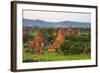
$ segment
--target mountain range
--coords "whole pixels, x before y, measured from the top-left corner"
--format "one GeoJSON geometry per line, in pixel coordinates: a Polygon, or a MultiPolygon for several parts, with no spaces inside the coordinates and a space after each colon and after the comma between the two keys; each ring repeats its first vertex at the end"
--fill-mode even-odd
{"type": "Polygon", "coordinates": [[[90,28],[91,27],[91,23],[85,22],[69,21],[65,21],[57,22],[48,22],[43,20],[35,19],[37,20],[27,19],[23,18],[23,27],[29,27],[36,28],[34,27],[45,28],[56,28],[61,27],[66,28],[70,25],[69,24],[74,28],[90,28]]]}

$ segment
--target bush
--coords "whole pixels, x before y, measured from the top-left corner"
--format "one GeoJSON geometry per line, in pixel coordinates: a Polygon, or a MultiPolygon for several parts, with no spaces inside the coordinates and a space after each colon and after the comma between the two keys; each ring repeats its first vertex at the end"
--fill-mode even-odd
{"type": "Polygon", "coordinates": [[[63,51],[65,55],[70,54],[80,54],[84,51],[82,50],[83,48],[83,44],[80,42],[74,42],[76,43],[72,42],[65,42],[60,46],[62,47],[60,47],[62,51],[63,51]]]}
{"type": "Polygon", "coordinates": [[[65,55],[70,54],[71,43],[70,45],[68,42],[64,42],[61,46],[62,47],[60,47],[62,51],[63,51],[65,55]]]}
{"type": "Polygon", "coordinates": [[[25,43],[30,40],[32,40],[32,39],[34,36],[33,35],[29,33],[25,33],[23,36],[23,42],[25,43]]]}
{"type": "Polygon", "coordinates": [[[83,52],[82,47],[82,45],[78,44],[74,44],[70,49],[71,54],[81,54],[83,52]]]}

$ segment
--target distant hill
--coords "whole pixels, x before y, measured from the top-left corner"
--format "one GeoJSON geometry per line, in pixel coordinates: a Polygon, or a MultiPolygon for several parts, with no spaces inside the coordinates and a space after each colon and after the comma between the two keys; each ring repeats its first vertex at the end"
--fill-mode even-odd
{"type": "Polygon", "coordinates": [[[69,21],[53,22],[49,22],[37,19],[38,20],[25,19],[23,17],[23,26],[26,27],[30,27],[34,28],[34,27],[47,28],[55,28],[60,27],[67,28],[69,24],[74,28],[80,28],[78,27],[83,28],[90,28],[91,27],[91,23],[83,22],[69,21]]]}

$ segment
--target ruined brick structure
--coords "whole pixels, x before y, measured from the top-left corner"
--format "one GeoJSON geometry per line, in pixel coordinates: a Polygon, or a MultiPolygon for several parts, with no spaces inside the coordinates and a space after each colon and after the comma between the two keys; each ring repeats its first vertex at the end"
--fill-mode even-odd
{"type": "Polygon", "coordinates": [[[34,54],[43,54],[44,50],[43,48],[46,44],[47,42],[45,38],[43,37],[43,33],[39,30],[37,30],[36,33],[36,35],[33,39],[29,45],[29,48],[32,48],[34,52],[34,54]]]}
{"type": "MultiPolygon", "coordinates": [[[[59,28],[58,31],[58,33],[57,33],[53,43],[51,46],[51,47],[48,48],[48,52],[54,52],[61,46],[64,41],[65,33],[63,29],[64,28],[59,28]]],[[[60,51],[61,53],[61,50],[60,51]]]]}

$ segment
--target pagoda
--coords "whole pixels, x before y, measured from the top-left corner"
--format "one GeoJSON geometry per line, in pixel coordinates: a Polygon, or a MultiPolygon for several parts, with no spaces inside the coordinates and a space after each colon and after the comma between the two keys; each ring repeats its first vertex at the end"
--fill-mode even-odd
{"type": "Polygon", "coordinates": [[[34,54],[43,54],[43,50],[44,52],[43,48],[47,42],[45,38],[44,39],[43,34],[39,28],[36,32],[36,36],[32,39],[31,44],[32,45],[30,45],[33,50],[34,50],[34,54]]]}
{"type": "Polygon", "coordinates": [[[62,28],[59,28],[57,35],[55,38],[55,39],[51,47],[47,49],[49,50],[47,51],[53,52],[51,51],[56,51],[56,49],[60,48],[60,47],[64,41],[64,36],[65,38],[64,31],[62,28]]]}
{"type": "Polygon", "coordinates": [[[73,33],[73,30],[71,25],[69,23],[68,28],[66,34],[67,35],[69,35],[73,33]]]}

